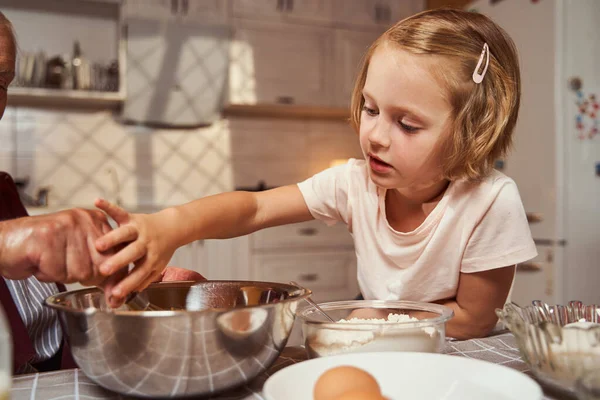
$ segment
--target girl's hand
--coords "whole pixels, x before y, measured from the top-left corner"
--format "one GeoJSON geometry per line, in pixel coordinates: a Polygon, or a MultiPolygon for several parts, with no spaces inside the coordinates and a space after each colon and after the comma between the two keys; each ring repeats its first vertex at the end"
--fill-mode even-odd
{"type": "Polygon", "coordinates": [[[119,207],[103,199],[95,200],[95,206],[104,211],[118,223],[118,227],[96,240],[95,245],[98,251],[103,252],[113,248],[118,248],[118,252],[103,262],[99,268],[101,274],[108,276],[121,272],[133,262],[134,267],[127,276],[120,280],[110,289],[110,293],[106,293],[107,297],[112,296],[112,302],[117,303],[121,301],[132,291],[141,291],[154,282],[161,279],[161,275],[177,246],[169,243],[169,232],[160,214],[131,214],[119,207]]]}

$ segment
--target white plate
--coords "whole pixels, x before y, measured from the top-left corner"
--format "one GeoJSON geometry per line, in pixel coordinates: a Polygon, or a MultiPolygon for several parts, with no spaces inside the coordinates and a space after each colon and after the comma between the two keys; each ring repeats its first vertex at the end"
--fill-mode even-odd
{"type": "Polygon", "coordinates": [[[532,379],[525,374],[509,368],[488,362],[455,356],[427,353],[393,352],[346,354],[309,360],[284,368],[273,375],[264,383],[263,394],[267,400],[309,400],[313,398],[313,387],[322,373],[331,368],[343,365],[356,366],[370,373],[377,379],[384,395],[393,400],[541,400],[543,395],[540,386],[532,379]]]}

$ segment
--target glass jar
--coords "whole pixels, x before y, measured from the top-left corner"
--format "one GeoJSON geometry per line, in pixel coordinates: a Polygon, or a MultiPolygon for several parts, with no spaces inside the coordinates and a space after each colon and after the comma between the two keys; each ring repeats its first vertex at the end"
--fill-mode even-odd
{"type": "Polygon", "coordinates": [[[12,344],[10,328],[1,305],[0,306],[0,400],[8,400],[11,385],[12,373],[12,344]]]}

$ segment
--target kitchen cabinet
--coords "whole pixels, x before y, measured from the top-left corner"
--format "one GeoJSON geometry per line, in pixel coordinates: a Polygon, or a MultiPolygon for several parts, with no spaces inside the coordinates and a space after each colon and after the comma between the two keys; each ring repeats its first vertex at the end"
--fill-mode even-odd
{"type": "Polygon", "coordinates": [[[552,304],[556,304],[562,302],[559,298],[560,290],[560,280],[555,279],[557,278],[555,260],[561,260],[564,249],[560,246],[546,245],[537,245],[538,256],[535,259],[518,265],[514,283],[510,297],[511,301],[523,306],[529,305],[535,300],[540,300],[552,304]]]}
{"type": "MultiPolygon", "coordinates": [[[[255,280],[287,283],[293,281],[313,291],[312,298],[317,303],[353,299],[360,293],[357,280],[357,265],[352,238],[345,224],[337,224],[329,227],[321,221],[314,220],[306,222],[270,228],[249,235],[249,263],[250,279],[255,280]]],[[[287,344],[293,346],[302,344],[302,334],[300,321],[296,320],[287,344]]]]}
{"type": "Polygon", "coordinates": [[[285,104],[323,106],[330,106],[333,87],[331,77],[331,56],[333,39],[332,30],[316,27],[308,28],[296,25],[268,24],[249,21],[237,21],[231,50],[229,102],[233,104],[285,104]]]}
{"type": "Polygon", "coordinates": [[[184,268],[195,271],[205,276],[210,277],[210,272],[206,258],[206,254],[204,241],[196,241],[180,247],[176,250],[168,264],[170,266],[184,268]]]}
{"type": "Polygon", "coordinates": [[[67,0],[50,2],[35,0],[3,0],[2,11],[11,22],[17,34],[19,47],[16,76],[10,87],[8,101],[9,106],[79,108],[118,108],[126,97],[124,81],[125,73],[125,39],[123,35],[120,3],[115,1],[67,0]],[[45,72],[48,61],[57,55],[66,56],[66,62],[71,62],[75,41],[80,44],[83,54],[83,61],[80,67],[79,83],[82,76],[87,77],[84,88],[91,87],[95,90],[72,89],[73,75],[67,68],[62,75],[48,80],[45,72]],[[110,75],[111,79],[98,79],[99,75],[110,75]],[[52,87],[45,86],[52,82],[52,87]]]}
{"type": "Polygon", "coordinates": [[[248,264],[249,260],[249,237],[246,236],[238,238],[217,240],[202,240],[193,242],[178,248],[167,265],[184,268],[198,272],[210,280],[245,280],[250,279],[250,272],[248,264]]]}
{"type": "Polygon", "coordinates": [[[335,33],[335,87],[334,106],[349,108],[355,81],[361,62],[369,47],[380,35],[380,31],[372,32],[364,32],[352,30],[337,29],[335,33]]]}
{"type": "Polygon", "coordinates": [[[330,0],[232,0],[232,5],[233,15],[240,18],[257,19],[265,21],[288,21],[302,23],[308,23],[327,24],[331,22],[331,15],[333,4],[330,0]]]}
{"type": "Polygon", "coordinates": [[[424,9],[424,5],[422,0],[406,0],[402,1],[394,0],[355,0],[351,1],[341,0],[333,0],[333,8],[332,15],[336,26],[370,28],[368,29],[382,30],[399,21],[424,9]]]}
{"type": "Polygon", "coordinates": [[[199,22],[211,24],[225,24],[228,18],[228,5],[227,1],[217,0],[124,0],[124,16],[129,17],[151,19],[165,21],[190,22],[190,23],[199,22]]]}
{"type": "Polygon", "coordinates": [[[345,224],[337,224],[328,228],[322,221],[315,220],[302,223],[280,226],[261,230],[250,235],[250,275],[253,280],[284,282],[294,281],[312,290],[314,300],[320,302],[351,299],[359,294],[356,271],[357,267],[352,238],[345,224]]]}

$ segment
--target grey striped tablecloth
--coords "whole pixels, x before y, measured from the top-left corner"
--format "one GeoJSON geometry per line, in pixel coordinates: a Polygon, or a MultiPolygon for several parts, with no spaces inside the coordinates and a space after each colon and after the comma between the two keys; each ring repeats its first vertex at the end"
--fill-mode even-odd
{"type": "MultiPolygon", "coordinates": [[[[124,400],[129,398],[106,391],[92,382],[78,369],[18,376],[13,379],[13,387],[11,391],[11,400],[41,400],[94,399],[103,400],[107,399],[124,400]]],[[[514,337],[511,333],[504,333],[482,339],[475,339],[464,341],[449,341],[445,350],[446,354],[482,360],[509,367],[525,373],[529,373],[527,366],[522,360],[516,345],[514,337]]],[[[292,364],[306,360],[306,355],[304,349],[299,347],[288,347],[266,373],[260,376],[247,386],[235,391],[213,398],[224,400],[252,400],[263,399],[261,393],[264,383],[268,377],[277,371],[292,364]]],[[[550,388],[544,387],[545,395],[544,400],[552,400],[573,399],[564,393],[552,392],[550,388]]]]}

